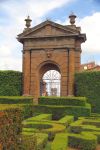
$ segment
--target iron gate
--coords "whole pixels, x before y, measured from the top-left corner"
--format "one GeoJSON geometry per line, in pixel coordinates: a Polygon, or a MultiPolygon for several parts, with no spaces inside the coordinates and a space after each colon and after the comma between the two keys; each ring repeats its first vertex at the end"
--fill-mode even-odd
{"type": "Polygon", "coordinates": [[[61,76],[59,72],[55,70],[50,70],[46,72],[43,77],[40,83],[40,95],[45,96],[60,96],[60,90],[61,76]]]}

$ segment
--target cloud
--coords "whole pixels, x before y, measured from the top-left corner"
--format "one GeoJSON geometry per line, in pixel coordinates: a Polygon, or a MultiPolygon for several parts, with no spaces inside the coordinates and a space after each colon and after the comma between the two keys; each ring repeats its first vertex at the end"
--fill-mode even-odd
{"type": "Polygon", "coordinates": [[[84,18],[79,20],[78,24],[80,25],[82,29],[82,33],[86,33],[87,37],[87,41],[82,45],[82,49],[83,48],[85,53],[96,54],[96,53],[100,54],[100,19],[99,21],[100,16],[100,12],[97,12],[93,14],[94,15],[84,17],[84,18]]]}
{"type": "MultiPolygon", "coordinates": [[[[30,16],[33,21],[32,22],[32,26],[33,26],[43,21],[43,18],[46,18],[51,11],[57,8],[61,8],[62,7],[66,4],[67,5],[75,0],[28,0],[19,0],[21,1],[15,0],[0,0],[0,47],[0,69],[8,69],[21,70],[21,66],[22,58],[21,60],[22,52],[21,54],[22,46],[16,39],[16,36],[24,30],[25,24],[24,20],[27,15],[31,15],[30,16]]],[[[99,19],[100,17],[100,12],[94,12],[91,16],[87,16],[83,18],[80,18],[78,19],[76,24],[82,27],[82,32],[86,33],[87,37],[87,41],[83,44],[82,45],[83,52],[82,54],[84,57],[84,54],[90,55],[94,55],[94,53],[98,55],[100,54],[100,46],[99,42],[100,36],[100,29],[99,31],[100,23],[99,19]]],[[[60,20],[56,21],[62,24],[69,24],[68,21],[68,19],[67,19],[63,22],[60,20]]]]}
{"type": "Polygon", "coordinates": [[[41,22],[43,17],[45,16],[51,11],[57,8],[59,8],[66,4],[66,5],[70,3],[75,0],[72,0],[32,0],[19,0],[21,1],[15,0],[0,0],[0,12],[1,10],[0,19],[0,69],[8,69],[21,70],[21,55],[22,45],[16,40],[16,36],[24,30],[25,24],[24,20],[27,15],[30,15],[33,21],[33,25],[35,25],[41,22]]]}
{"type": "Polygon", "coordinates": [[[22,68],[22,62],[20,58],[15,58],[12,56],[8,56],[10,57],[6,56],[0,59],[0,70],[20,70],[21,72],[22,68]]]}
{"type": "MultiPolygon", "coordinates": [[[[100,65],[100,18],[99,20],[100,16],[100,12],[94,12],[92,15],[84,17],[85,18],[77,18],[76,21],[76,26],[81,26],[81,33],[86,33],[87,38],[86,42],[82,44],[82,63],[88,62],[91,61],[96,61],[96,63],[100,65]]],[[[58,23],[65,25],[69,24],[69,22],[68,17],[63,23],[61,20],[57,20],[58,23]]]]}

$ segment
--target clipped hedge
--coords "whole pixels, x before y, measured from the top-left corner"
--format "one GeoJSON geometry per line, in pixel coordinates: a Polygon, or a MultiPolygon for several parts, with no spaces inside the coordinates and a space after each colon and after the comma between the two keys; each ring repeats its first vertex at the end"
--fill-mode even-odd
{"type": "Polygon", "coordinates": [[[43,150],[45,146],[47,143],[48,139],[48,135],[44,133],[31,133],[27,132],[29,133],[25,132],[22,134],[22,145],[21,149],[24,150],[43,150]]]}
{"type": "Polygon", "coordinates": [[[75,133],[79,133],[83,131],[88,131],[92,133],[93,132],[99,132],[100,134],[100,120],[96,120],[92,119],[91,121],[91,119],[87,119],[80,117],[80,119],[74,122],[70,125],[70,131],[75,133]]]}
{"type": "Polygon", "coordinates": [[[27,121],[23,122],[23,132],[35,132],[39,133],[40,132],[44,133],[48,133],[49,137],[49,139],[50,139],[54,138],[55,134],[60,132],[64,132],[66,128],[64,125],[55,123],[53,122],[47,122],[49,121],[44,122],[40,120],[40,122],[38,121],[29,121],[31,122],[27,121]]]}
{"type": "Polygon", "coordinates": [[[52,114],[53,119],[57,120],[58,119],[59,119],[64,116],[67,115],[72,115],[76,117],[83,116],[90,116],[91,111],[91,107],[88,103],[86,106],[69,106],[71,105],[67,106],[62,106],[56,105],[58,106],[52,105],[34,105],[33,107],[33,111],[39,113],[48,113],[52,114]]]}
{"type": "Polygon", "coordinates": [[[18,108],[6,108],[8,109],[3,109],[1,110],[0,108],[0,144],[2,148],[1,149],[9,150],[11,149],[15,149],[16,146],[16,149],[20,149],[21,144],[20,137],[21,139],[20,133],[22,130],[22,126],[21,121],[22,123],[22,114],[20,109],[18,108]]]}
{"type": "Polygon", "coordinates": [[[3,109],[12,107],[16,108],[15,107],[23,108],[22,114],[23,112],[23,118],[25,119],[29,117],[33,116],[33,97],[18,96],[0,96],[0,108],[3,109]]]}
{"type": "Polygon", "coordinates": [[[75,76],[75,95],[78,96],[84,96],[88,98],[88,102],[92,105],[92,112],[100,113],[100,71],[94,71],[92,72],[87,72],[77,73],[75,76]]]}
{"type": "Polygon", "coordinates": [[[66,133],[60,133],[56,134],[56,135],[51,145],[51,150],[66,150],[68,146],[68,138],[66,133]]]}
{"type": "Polygon", "coordinates": [[[52,114],[39,114],[41,115],[37,115],[33,117],[29,118],[26,120],[23,121],[38,121],[43,120],[41,121],[51,120],[52,118],[52,114]]]}
{"type": "Polygon", "coordinates": [[[41,132],[44,133],[48,133],[49,137],[49,140],[53,139],[56,133],[62,132],[65,131],[66,128],[67,127],[62,124],[58,122],[51,121],[51,114],[40,114],[42,115],[38,115],[31,118],[27,119],[22,122],[23,126],[23,132],[34,132],[32,133],[37,132],[37,133],[41,132]]]}
{"type": "Polygon", "coordinates": [[[33,97],[17,96],[0,96],[0,104],[32,104],[33,102],[33,97]]]}
{"type": "Polygon", "coordinates": [[[67,128],[69,125],[70,124],[73,122],[74,122],[74,116],[69,116],[67,115],[63,117],[59,120],[58,119],[58,123],[60,123],[66,126],[67,128]]]}
{"type": "Polygon", "coordinates": [[[85,106],[86,104],[87,98],[85,97],[40,97],[38,100],[39,104],[44,105],[65,105],[80,106],[85,106]]]}
{"type": "Polygon", "coordinates": [[[29,104],[9,104],[11,105],[7,104],[0,104],[0,110],[5,111],[3,110],[10,109],[14,108],[14,109],[18,108],[22,110],[22,118],[25,119],[26,119],[33,116],[33,105],[29,104]]]}
{"type": "Polygon", "coordinates": [[[92,150],[96,149],[97,141],[97,137],[94,135],[90,133],[83,132],[80,134],[68,134],[68,144],[70,147],[77,148],[83,150],[92,150]]]}
{"type": "Polygon", "coordinates": [[[18,71],[0,71],[0,95],[3,96],[15,96],[23,94],[22,93],[22,73],[18,71]]]}

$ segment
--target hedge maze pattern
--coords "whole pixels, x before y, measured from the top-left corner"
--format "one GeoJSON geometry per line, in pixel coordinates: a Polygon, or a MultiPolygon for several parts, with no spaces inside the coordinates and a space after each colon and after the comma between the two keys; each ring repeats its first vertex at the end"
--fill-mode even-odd
{"type": "Polygon", "coordinates": [[[41,146],[41,149],[46,150],[67,150],[69,146],[70,147],[77,148],[81,150],[95,150],[98,143],[100,143],[100,115],[95,114],[91,114],[91,108],[89,104],[87,104],[87,99],[84,97],[56,98],[52,97],[52,98],[41,97],[40,99],[39,97],[39,104],[34,106],[33,107],[34,111],[36,115],[23,121],[23,127],[22,134],[25,135],[31,135],[32,133],[37,134],[37,138],[38,140],[38,135],[39,133],[48,135],[47,142],[41,146]],[[51,144],[48,149],[45,148],[48,143],[49,140],[51,144]]]}
{"type": "Polygon", "coordinates": [[[32,99],[34,98],[30,97],[12,97],[10,100],[10,97],[5,97],[0,104],[0,129],[1,127],[0,134],[0,145],[2,149],[9,150],[60,150],[67,150],[69,146],[70,147],[76,148],[80,150],[95,150],[98,143],[99,145],[100,141],[100,114],[91,113],[91,108],[90,104],[87,103],[87,98],[83,97],[62,97],[58,98],[52,97],[51,98],[45,97],[40,97],[39,100],[39,104],[37,105],[32,104],[33,100],[32,99]],[[11,147],[9,147],[9,142],[10,142],[12,141],[11,147]],[[6,119],[6,123],[7,121],[6,127],[5,127],[4,123],[6,119]],[[6,149],[5,146],[5,141],[7,141],[6,144],[6,149]],[[12,140],[8,140],[11,138],[12,136],[12,140]],[[6,113],[6,117],[4,117],[5,115],[6,113]],[[8,128],[9,126],[9,130],[7,130],[8,128]],[[10,135],[8,136],[5,135],[10,135]]]}

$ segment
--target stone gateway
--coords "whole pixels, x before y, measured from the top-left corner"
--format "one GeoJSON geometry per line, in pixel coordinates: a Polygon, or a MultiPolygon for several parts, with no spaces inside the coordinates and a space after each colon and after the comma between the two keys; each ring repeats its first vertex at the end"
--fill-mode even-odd
{"type": "Polygon", "coordinates": [[[70,20],[70,25],[63,25],[47,20],[32,28],[30,26],[31,20],[29,17],[25,19],[26,23],[26,27],[22,33],[18,35],[18,41],[22,43],[23,45],[23,95],[31,95],[35,97],[33,98],[38,98],[41,94],[41,84],[40,84],[44,74],[48,71],[50,70],[54,70],[58,71],[61,75],[60,96],[65,96],[74,95],[74,74],[80,70],[81,44],[82,43],[86,41],[86,35],[81,33],[81,29],[80,27],[76,27],[75,22],[76,15],[72,14],[69,16],[70,20]]]}

